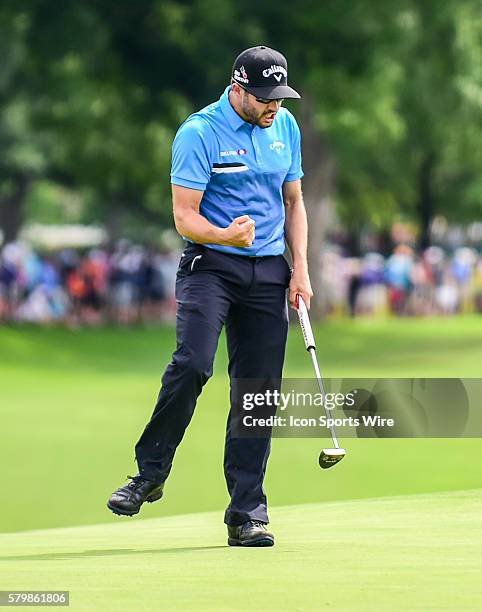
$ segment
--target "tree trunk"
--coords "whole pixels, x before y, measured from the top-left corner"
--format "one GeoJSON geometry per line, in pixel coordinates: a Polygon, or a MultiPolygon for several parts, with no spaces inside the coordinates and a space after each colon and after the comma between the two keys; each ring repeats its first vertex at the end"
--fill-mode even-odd
{"type": "Polygon", "coordinates": [[[417,211],[419,216],[420,228],[420,233],[419,244],[420,248],[425,249],[430,245],[430,225],[434,215],[434,203],[433,180],[433,176],[436,159],[435,153],[429,151],[426,155],[419,169],[418,184],[418,193],[419,199],[417,205],[417,211]]]}
{"type": "Polygon", "coordinates": [[[17,175],[10,180],[12,184],[10,193],[0,198],[0,227],[2,231],[4,244],[16,240],[19,231],[22,225],[23,221],[24,206],[26,197],[30,184],[30,179],[23,175],[17,175]]]}
{"type": "Polygon", "coordinates": [[[304,96],[300,102],[303,151],[303,165],[304,169],[303,188],[304,199],[307,212],[309,230],[308,253],[308,259],[310,274],[314,295],[312,302],[311,313],[313,319],[321,319],[324,313],[324,294],[321,273],[321,253],[328,227],[333,223],[335,215],[333,200],[333,195],[335,179],[335,161],[333,153],[327,139],[317,131],[315,124],[314,106],[308,96],[304,96]]]}

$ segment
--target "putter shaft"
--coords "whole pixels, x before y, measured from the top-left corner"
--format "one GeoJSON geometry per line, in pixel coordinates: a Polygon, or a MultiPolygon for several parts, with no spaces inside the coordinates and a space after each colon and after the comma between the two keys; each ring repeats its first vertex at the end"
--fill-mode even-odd
{"type": "MultiPolygon", "coordinates": [[[[323,406],[326,417],[330,420],[330,414],[326,407],[324,399],[325,395],[322,379],[316,355],[316,344],[309,317],[307,308],[302,296],[298,294],[297,299],[297,310],[304,340],[307,351],[309,352],[312,360],[313,366],[323,400],[323,406]]],[[[330,424],[329,427],[334,446],[336,449],[340,449],[335,431],[334,426],[330,424]]]]}
{"type": "MultiPolygon", "coordinates": [[[[326,407],[324,399],[325,395],[323,384],[319,367],[316,356],[316,350],[313,346],[313,348],[308,349],[310,354],[318,383],[321,394],[323,398],[323,406],[326,417],[329,419],[331,418],[330,413],[326,407]]],[[[334,446],[338,449],[340,448],[338,442],[334,427],[331,423],[329,427],[334,446]]]]}

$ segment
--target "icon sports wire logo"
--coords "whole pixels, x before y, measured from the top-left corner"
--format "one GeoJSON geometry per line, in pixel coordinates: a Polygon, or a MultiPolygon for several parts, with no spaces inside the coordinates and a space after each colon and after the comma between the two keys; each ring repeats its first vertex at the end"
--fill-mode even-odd
{"type": "Polygon", "coordinates": [[[364,379],[359,378],[323,379],[324,394],[320,393],[318,378],[305,379],[235,379],[232,384],[234,398],[232,418],[234,430],[239,437],[263,437],[268,434],[277,437],[324,437],[330,424],[343,429],[339,434],[344,438],[482,438],[482,378],[466,379],[364,379]],[[266,427],[274,427],[273,432],[267,431],[266,427]],[[326,420],[323,411],[329,412],[326,420]]]}

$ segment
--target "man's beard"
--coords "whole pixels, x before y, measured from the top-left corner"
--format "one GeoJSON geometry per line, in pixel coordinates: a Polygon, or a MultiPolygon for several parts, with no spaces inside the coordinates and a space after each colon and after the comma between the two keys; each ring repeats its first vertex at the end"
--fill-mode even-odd
{"type": "Polygon", "coordinates": [[[256,125],[262,129],[265,129],[271,125],[263,125],[259,122],[263,117],[273,113],[270,111],[256,112],[249,104],[247,97],[245,97],[243,101],[243,111],[249,123],[256,125]]]}

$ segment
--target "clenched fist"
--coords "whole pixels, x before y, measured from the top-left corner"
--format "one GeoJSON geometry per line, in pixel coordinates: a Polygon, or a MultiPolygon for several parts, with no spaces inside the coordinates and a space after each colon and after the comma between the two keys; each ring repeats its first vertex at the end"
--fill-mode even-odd
{"type": "Polygon", "coordinates": [[[243,215],[234,219],[230,225],[223,230],[223,244],[228,246],[243,247],[249,247],[253,244],[255,237],[255,221],[247,215],[243,215]]]}

